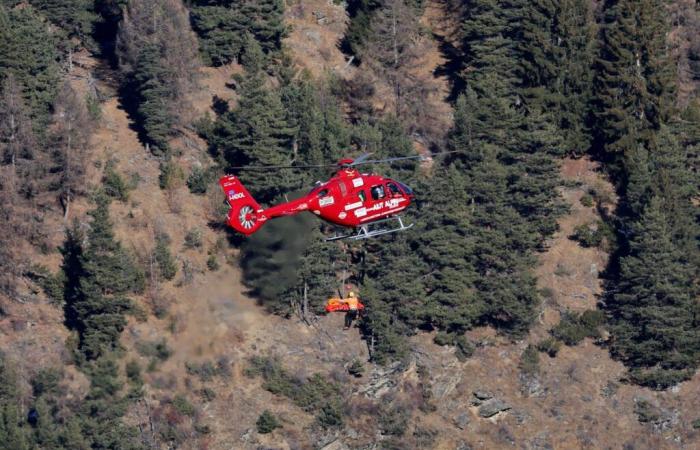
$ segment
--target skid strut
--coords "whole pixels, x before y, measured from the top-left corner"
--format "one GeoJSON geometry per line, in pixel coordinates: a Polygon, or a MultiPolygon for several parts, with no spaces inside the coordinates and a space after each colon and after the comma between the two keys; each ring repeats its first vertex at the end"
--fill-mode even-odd
{"type": "Polygon", "coordinates": [[[404,225],[401,217],[397,216],[362,225],[356,229],[358,231],[354,234],[338,235],[326,239],[326,241],[334,241],[343,239],[356,240],[365,239],[391,233],[403,231],[411,228],[415,224],[404,225]],[[372,226],[391,221],[396,220],[400,223],[398,227],[389,229],[387,228],[383,228],[372,230],[372,226]]]}

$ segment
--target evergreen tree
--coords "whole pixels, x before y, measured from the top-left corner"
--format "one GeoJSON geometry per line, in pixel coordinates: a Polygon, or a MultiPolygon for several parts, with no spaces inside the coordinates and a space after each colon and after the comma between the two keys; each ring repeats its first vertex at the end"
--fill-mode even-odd
{"type": "Polygon", "coordinates": [[[127,4],[120,24],[116,42],[116,52],[120,69],[124,73],[126,82],[123,90],[128,106],[134,110],[141,126],[141,138],[148,144],[153,146],[152,150],[157,156],[169,155],[167,140],[172,136],[173,128],[187,119],[187,107],[186,96],[196,83],[198,62],[196,37],[190,28],[188,13],[180,0],[130,0],[127,4]]]}
{"type": "Polygon", "coordinates": [[[0,40],[3,44],[0,48],[0,82],[3,82],[8,75],[12,74],[22,89],[25,100],[31,111],[31,116],[35,121],[36,131],[44,130],[48,121],[50,107],[57,91],[59,75],[59,67],[58,63],[60,56],[57,50],[58,44],[56,36],[50,32],[45,22],[32,7],[27,7],[8,9],[0,5],[0,40]]]}
{"type": "Polygon", "coordinates": [[[29,450],[31,447],[27,429],[21,426],[23,419],[23,412],[20,408],[20,402],[17,395],[18,389],[16,375],[13,369],[4,354],[0,353],[0,450],[29,450]]]}
{"type": "MultiPolygon", "coordinates": [[[[426,273],[421,278],[425,293],[417,292],[413,296],[417,304],[407,304],[405,309],[412,308],[419,312],[417,316],[423,320],[423,326],[427,325],[452,332],[462,332],[472,327],[480,318],[484,311],[484,306],[475,298],[474,283],[476,274],[470,256],[474,251],[473,227],[471,223],[469,189],[463,172],[453,165],[444,168],[439,167],[430,182],[426,197],[431,199],[430,204],[421,207],[419,215],[421,229],[416,239],[419,245],[417,250],[425,266],[418,271],[426,273]]],[[[418,278],[410,272],[408,280],[418,278]]]]}
{"type": "Polygon", "coordinates": [[[65,294],[66,324],[78,332],[80,337],[79,347],[82,354],[87,360],[92,360],[119,346],[119,336],[126,323],[124,314],[130,307],[131,303],[126,294],[144,290],[144,275],[134,264],[131,257],[115,239],[108,213],[108,201],[100,197],[96,209],[90,212],[93,219],[90,230],[86,237],[86,243],[82,243],[81,232],[75,227],[69,231],[64,248],[64,260],[63,269],[67,279],[65,294]]]}
{"type": "Polygon", "coordinates": [[[175,87],[169,83],[169,69],[165,67],[161,55],[160,50],[156,44],[150,44],[145,46],[139,54],[133,74],[134,90],[138,93],[137,104],[137,112],[147,140],[152,146],[151,151],[157,155],[163,155],[169,152],[168,142],[175,120],[169,108],[176,96],[175,87]]]}
{"type": "Polygon", "coordinates": [[[95,0],[31,0],[30,3],[36,8],[43,13],[46,18],[64,30],[68,35],[68,37],[74,37],[78,39],[85,45],[89,47],[94,45],[92,37],[97,17],[95,10],[95,0]]]}
{"type": "Polygon", "coordinates": [[[281,0],[190,0],[193,29],[200,35],[200,45],[203,58],[207,64],[217,66],[227,64],[238,59],[246,46],[246,34],[250,33],[257,41],[265,53],[279,52],[282,46],[282,39],[287,36],[288,30],[283,20],[284,4],[281,0]]]}
{"type": "Polygon", "coordinates": [[[630,253],[622,258],[619,280],[607,303],[607,307],[611,315],[611,330],[614,336],[612,351],[627,364],[633,367],[632,376],[637,382],[657,388],[664,388],[690,377],[700,361],[700,317],[695,296],[698,292],[688,288],[693,285],[694,270],[679,247],[675,244],[673,234],[663,200],[659,197],[654,196],[633,228],[630,240],[630,253]]]}
{"type": "Polygon", "coordinates": [[[673,66],[666,60],[665,43],[666,24],[663,12],[664,2],[657,0],[646,0],[640,1],[621,0],[605,2],[604,15],[601,34],[600,54],[596,63],[595,91],[596,119],[596,132],[599,150],[603,156],[615,163],[615,169],[620,172],[624,152],[636,149],[639,144],[648,145],[661,122],[667,118],[671,107],[674,84],[672,80],[673,66]]]}
{"type": "MultiPolygon", "coordinates": [[[[288,116],[283,107],[279,92],[268,87],[263,69],[263,54],[259,44],[252,37],[248,36],[243,62],[246,69],[245,75],[239,79],[240,97],[235,109],[226,112],[219,117],[214,127],[212,144],[219,157],[232,166],[257,165],[287,165],[295,162],[295,153],[292,143],[296,130],[290,127],[288,116]]],[[[268,173],[262,172],[248,171],[241,175],[243,180],[258,201],[267,202],[279,195],[299,187],[300,177],[290,171],[281,172],[279,177],[270,177],[268,173]]]]}

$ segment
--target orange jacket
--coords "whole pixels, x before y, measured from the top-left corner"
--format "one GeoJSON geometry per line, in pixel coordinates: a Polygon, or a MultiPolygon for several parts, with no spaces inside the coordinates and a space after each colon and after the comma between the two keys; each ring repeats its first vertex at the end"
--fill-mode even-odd
{"type": "Polygon", "coordinates": [[[341,303],[345,303],[349,306],[349,310],[357,310],[359,307],[359,299],[356,297],[349,297],[345,299],[340,299],[341,303]]]}

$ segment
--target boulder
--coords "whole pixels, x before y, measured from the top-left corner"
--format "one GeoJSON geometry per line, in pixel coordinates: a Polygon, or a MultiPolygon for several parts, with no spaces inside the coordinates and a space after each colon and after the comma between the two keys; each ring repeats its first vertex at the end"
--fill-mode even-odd
{"type": "Polygon", "coordinates": [[[461,430],[463,430],[468,426],[471,421],[470,414],[467,412],[463,412],[454,417],[453,422],[455,426],[461,430]]]}
{"type": "Polygon", "coordinates": [[[474,406],[479,406],[485,401],[492,399],[494,396],[490,392],[481,390],[475,390],[477,391],[473,391],[473,398],[472,398],[470,403],[474,406]]]}
{"type": "Polygon", "coordinates": [[[492,399],[484,402],[479,408],[479,415],[484,418],[488,418],[493,416],[503,411],[511,410],[511,406],[507,403],[499,399],[492,399]]]}

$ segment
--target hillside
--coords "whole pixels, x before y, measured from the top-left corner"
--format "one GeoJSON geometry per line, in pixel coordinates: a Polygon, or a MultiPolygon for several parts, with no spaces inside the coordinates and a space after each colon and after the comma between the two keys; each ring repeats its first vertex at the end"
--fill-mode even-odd
{"type": "MultiPolygon", "coordinates": [[[[697,325],[697,163],[700,86],[696,56],[700,48],[692,27],[700,13],[692,2],[672,2],[668,38],[679,73],[668,74],[657,61],[645,61],[644,112],[632,126],[620,118],[606,88],[629,81],[602,62],[593,76],[573,69],[577,58],[593,58],[591,45],[577,41],[561,53],[532,50],[551,42],[532,31],[556,21],[563,36],[586,34],[612,48],[624,14],[593,2],[566,1],[549,18],[536,17],[528,2],[499,2],[495,10],[482,2],[430,1],[330,2],[325,0],[232,2],[130,0],[125,7],[118,2],[73,2],[67,11],[39,1],[0,3],[0,34],[12,44],[0,52],[2,181],[0,347],[0,450],[55,449],[549,449],[572,448],[685,449],[700,448],[700,329],[697,325]],[[217,177],[240,165],[320,164],[367,151],[380,158],[427,155],[428,162],[370,167],[412,185],[421,204],[406,214],[414,229],[364,242],[323,243],[331,230],[315,221],[283,219],[266,234],[244,240],[227,227],[217,177]],[[342,314],[318,314],[326,299],[344,284],[352,284],[368,307],[366,315],[345,331],[342,314]],[[110,38],[83,29],[88,22],[114,31],[110,38]],[[300,296],[309,292],[311,311],[300,312],[300,296]],[[541,60],[555,57],[561,74],[541,60]],[[23,52],[39,61],[29,71],[23,52]],[[653,339],[633,331],[656,329],[653,339]]],[[[255,195],[268,205],[328,174],[324,170],[240,175],[255,195]]],[[[641,22],[662,26],[643,9],[641,22]]]]}

